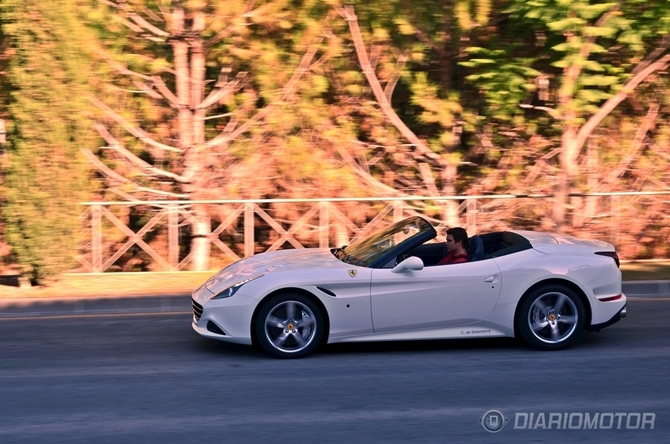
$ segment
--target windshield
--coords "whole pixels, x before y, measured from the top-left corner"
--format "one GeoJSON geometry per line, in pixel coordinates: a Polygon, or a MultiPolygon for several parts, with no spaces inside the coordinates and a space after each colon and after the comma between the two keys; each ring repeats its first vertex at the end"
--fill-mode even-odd
{"type": "Polygon", "coordinates": [[[338,258],[348,263],[363,266],[369,266],[374,260],[401,243],[413,237],[434,229],[422,218],[414,217],[398,222],[381,231],[359,240],[341,250],[338,258]]]}

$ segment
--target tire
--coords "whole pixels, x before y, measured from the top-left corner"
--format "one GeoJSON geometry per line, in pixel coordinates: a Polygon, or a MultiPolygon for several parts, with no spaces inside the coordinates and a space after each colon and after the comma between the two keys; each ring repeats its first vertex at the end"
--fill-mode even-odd
{"type": "Polygon", "coordinates": [[[530,346],[539,350],[559,350],[567,347],[576,341],[581,335],[585,325],[586,317],[584,306],[578,295],[568,287],[561,285],[546,285],[533,290],[525,296],[520,303],[516,321],[518,331],[523,340],[530,346]]]}
{"type": "Polygon", "coordinates": [[[310,299],[303,295],[295,293],[287,293],[272,297],[264,302],[255,320],[255,334],[259,345],[267,352],[276,357],[283,358],[299,358],[309,355],[319,346],[324,335],[325,325],[323,314],[318,306],[310,299]]]}

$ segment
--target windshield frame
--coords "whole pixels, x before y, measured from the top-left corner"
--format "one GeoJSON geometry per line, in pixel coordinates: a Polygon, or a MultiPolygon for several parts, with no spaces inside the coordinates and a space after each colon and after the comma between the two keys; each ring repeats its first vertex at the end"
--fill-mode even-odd
{"type": "Polygon", "coordinates": [[[414,216],[395,223],[384,229],[358,240],[347,246],[337,250],[340,253],[336,256],[344,262],[359,266],[371,268],[383,268],[390,262],[394,263],[396,257],[437,236],[435,228],[424,219],[418,216],[414,216]]]}

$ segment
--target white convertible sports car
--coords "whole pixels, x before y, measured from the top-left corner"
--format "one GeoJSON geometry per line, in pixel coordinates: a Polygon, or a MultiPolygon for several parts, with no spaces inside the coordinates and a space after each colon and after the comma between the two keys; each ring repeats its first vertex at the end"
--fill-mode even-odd
{"type": "Polygon", "coordinates": [[[194,313],[192,327],[204,337],[244,344],[256,344],[277,357],[294,358],[306,356],[323,343],[453,338],[520,337],[532,347],[545,350],[561,349],[572,343],[585,331],[599,330],[626,316],[626,298],[622,291],[618,257],[613,246],[605,242],[584,240],[567,236],[526,231],[491,232],[470,237],[469,262],[446,265],[436,265],[446,254],[445,243],[435,241],[438,232],[422,217],[411,217],[342,248],[284,250],[259,254],[233,263],[213,276],[191,295],[194,313]]]}

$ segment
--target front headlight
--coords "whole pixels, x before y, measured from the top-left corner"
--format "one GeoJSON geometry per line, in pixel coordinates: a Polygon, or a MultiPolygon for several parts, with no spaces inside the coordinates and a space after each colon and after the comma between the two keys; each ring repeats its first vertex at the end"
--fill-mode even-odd
{"type": "Polygon", "coordinates": [[[230,286],[219,292],[210,298],[210,300],[227,298],[232,296],[245,284],[249,282],[264,276],[265,275],[260,275],[236,283],[230,286]]]}

